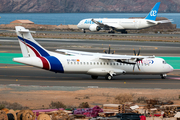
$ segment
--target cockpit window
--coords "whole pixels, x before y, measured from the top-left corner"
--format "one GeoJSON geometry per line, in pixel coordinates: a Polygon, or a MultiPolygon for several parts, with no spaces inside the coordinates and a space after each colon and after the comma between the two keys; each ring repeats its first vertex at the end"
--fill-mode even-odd
{"type": "Polygon", "coordinates": [[[161,61],[164,63],[162,64],[167,64],[166,61],[161,61]]]}

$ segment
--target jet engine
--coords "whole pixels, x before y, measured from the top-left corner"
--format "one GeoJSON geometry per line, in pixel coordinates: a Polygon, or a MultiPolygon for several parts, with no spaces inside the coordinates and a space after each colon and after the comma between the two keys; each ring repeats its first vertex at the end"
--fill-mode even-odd
{"type": "Polygon", "coordinates": [[[101,29],[98,25],[94,24],[90,26],[89,29],[91,31],[96,32],[94,31],[99,31],[101,29]]]}

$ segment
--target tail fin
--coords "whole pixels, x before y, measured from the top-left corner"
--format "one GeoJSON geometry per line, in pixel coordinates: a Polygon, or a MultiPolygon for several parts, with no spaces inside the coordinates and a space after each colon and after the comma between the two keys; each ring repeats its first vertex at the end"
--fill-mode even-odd
{"type": "Polygon", "coordinates": [[[23,56],[24,57],[33,57],[38,56],[36,57],[45,56],[50,56],[47,50],[45,49],[39,44],[34,40],[30,32],[33,32],[31,31],[30,31],[21,26],[17,26],[15,27],[19,42],[23,56]]]}
{"type": "Polygon", "coordinates": [[[146,17],[145,19],[150,20],[154,20],[155,22],[157,15],[159,9],[160,3],[161,2],[156,3],[155,5],[146,17]]]}

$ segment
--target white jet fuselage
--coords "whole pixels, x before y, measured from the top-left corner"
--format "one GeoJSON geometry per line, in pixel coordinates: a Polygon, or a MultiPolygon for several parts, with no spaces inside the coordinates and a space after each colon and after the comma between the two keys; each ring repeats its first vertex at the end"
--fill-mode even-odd
{"type": "MultiPolygon", "coordinates": [[[[141,29],[149,27],[156,25],[157,24],[154,24],[147,21],[149,20],[143,19],[119,19],[113,18],[115,19],[111,18],[112,19],[102,18],[103,19],[99,18],[95,18],[94,20],[104,24],[105,25],[112,26],[117,30],[115,31],[122,30],[132,30],[141,29]]],[[[79,27],[77,28],[89,30],[90,28],[90,26],[95,25],[96,25],[95,23],[91,21],[93,19],[88,18],[90,19],[84,19],[79,22],[77,26],[79,27]]],[[[109,27],[103,27],[100,29],[105,30],[109,30],[109,27]]]]}

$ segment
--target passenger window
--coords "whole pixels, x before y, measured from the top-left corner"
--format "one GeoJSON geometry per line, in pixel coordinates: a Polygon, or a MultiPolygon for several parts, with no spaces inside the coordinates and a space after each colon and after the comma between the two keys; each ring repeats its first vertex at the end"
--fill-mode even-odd
{"type": "Polygon", "coordinates": [[[97,65],[99,65],[99,62],[97,62],[97,65]]]}
{"type": "Polygon", "coordinates": [[[87,61],[87,66],[89,64],[87,61]]]}
{"type": "Polygon", "coordinates": [[[100,64],[102,65],[102,61],[100,64]]]}
{"type": "Polygon", "coordinates": [[[76,62],[73,63],[76,64],[76,62]]]}
{"type": "Polygon", "coordinates": [[[94,61],[94,65],[97,65],[95,63],[94,61]]]}
{"type": "Polygon", "coordinates": [[[73,62],[70,63],[73,64],[73,62]]]}
{"type": "Polygon", "coordinates": [[[105,66],[105,61],[104,64],[105,66]]]}
{"type": "Polygon", "coordinates": [[[92,65],[92,62],[90,62],[90,65],[92,65]]]}

